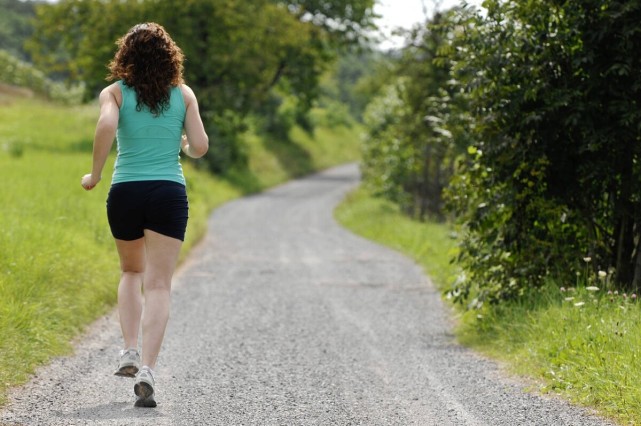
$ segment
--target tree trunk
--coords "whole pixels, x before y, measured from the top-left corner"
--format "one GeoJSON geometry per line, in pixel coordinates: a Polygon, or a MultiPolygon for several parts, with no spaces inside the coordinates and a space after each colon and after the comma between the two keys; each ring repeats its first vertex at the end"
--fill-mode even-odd
{"type": "Polygon", "coordinates": [[[617,281],[623,288],[628,289],[632,287],[634,276],[634,270],[636,261],[633,257],[633,252],[635,247],[634,234],[634,205],[632,201],[633,188],[634,160],[635,158],[633,148],[635,138],[631,136],[625,143],[621,145],[621,149],[617,153],[615,169],[619,176],[620,183],[616,192],[617,197],[614,204],[614,215],[618,228],[615,233],[616,243],[615,249],[616,253],[616,277],[617,281]]]}
{"type": "Polygon", "coordinates": [[[632,284],[632,288],[636,293],[641,287],[641,239],[637,234],[637,241],[635,251],[636,251],[635,256],[634,274],[634,278],[632,284]]]}
{"type": "Polygon", "coordinates": [[[634,242],[633,215],[633,205],[631,201],[632,188],[633,158],[630,143],[622,152],[619,158],[620,164],[621,181],[618,202],[615,203],[615,214],[618,218],[619,227],[616,236],[616,265],[617,281],[625,288],[631,288],[634,275],[634,269],[635,259],[633,259],[634,242]]]}
{"type": "Polygon", "coordinates": [[[633,278],[631,265],[632,251],[633,246],[632,239],[632,234],[630,224],[630,218],[622,212],[618,232],[616,250],[616,266],[617,280],[622,287],[629,288],[633,278]]]}

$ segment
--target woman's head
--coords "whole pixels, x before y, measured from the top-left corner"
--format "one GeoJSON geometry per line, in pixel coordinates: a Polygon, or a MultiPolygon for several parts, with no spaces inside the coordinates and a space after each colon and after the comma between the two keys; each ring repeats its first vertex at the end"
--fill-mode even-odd
{"type": "Polygon", "coordinates": [[[159,114],[168,106],[170,86],[176,86],[183,83],[183,53],[160,24],[153,23],[137,24],[116,42],[118,49],[113,60],[109,64],[110,73],[107,80],[115,80],[122,79],[127,86],[134,88],[137,94],[138,107],[139,111],[144,103],[155,115],[159,114]]]}

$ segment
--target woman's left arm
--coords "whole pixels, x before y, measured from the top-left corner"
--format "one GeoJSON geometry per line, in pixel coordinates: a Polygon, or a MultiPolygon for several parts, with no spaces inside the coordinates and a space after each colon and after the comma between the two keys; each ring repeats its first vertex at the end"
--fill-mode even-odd
{"type": "Polygon", "coordinates": [[[119,109],[113,89],[113,85],[102,90],[99,97],[100,107],[100,114],[96,128],[94,139],[93,152],[93,164],[91,173],[83,176],[81,184],[85,190],[90,190],[94,188],[101,179],[101,174],[110,151],[115,137],[119,118],[119,109]]]}

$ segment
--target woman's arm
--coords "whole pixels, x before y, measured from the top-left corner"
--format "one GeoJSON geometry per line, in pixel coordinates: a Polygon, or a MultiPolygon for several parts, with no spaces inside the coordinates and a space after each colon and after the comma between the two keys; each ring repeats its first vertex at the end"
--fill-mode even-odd
{"type": "Polygon", "coordinates": [[[209,140],[204,128],[203,122],[200,116],[198,104],[195,94],[186,84],[181,86],[186,108],[185,124],[184,125],[186,136],[182,141],[182,149],[185,154],[193,158],[199,158],[207,153],[209,145],[209,140]]]}
{"type": "Polygon", "coordinates": [[[81,184],[85,190],[90,190],[94,188],[101,179],[102,171],[114,141],[118,124],[119,116],[119,108],[112,85],[104,89],[100,94],[99,100],[100,104],[100,114],[96,128],[94,139],[93,152],[93,164],[91,173],[83,176],[81,184]]]}

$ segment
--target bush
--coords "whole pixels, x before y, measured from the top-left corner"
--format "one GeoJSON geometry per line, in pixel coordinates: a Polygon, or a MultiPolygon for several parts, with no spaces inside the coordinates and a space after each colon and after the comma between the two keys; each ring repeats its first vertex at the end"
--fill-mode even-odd
{"type": "Polygon", "coordinates": [[[21,61],[5,51],[0,50],[0,82],[33,90],[37,94],[47,97],[49,99],[71,104],[81,102],[84,89],[83,85],[77,85],[68,87],[63,84],[51,81],[46,77],[44,73],[36,69],[31,64],[21,61]]]}
{"type": "Polygon", "coordinates": [[[637,105],[641,95],[641,74],[634,71],[641,68],[641,58],[633,53],[641,49],[641,40],[636,36],[641,29],[641,1],[613,1],[606,3],[594,0],[581,2],[486,1],[487,15],[476,17],[469,26],[461,45],[458,70],[468,78],[470,109],[474,117],[472,132],[475,142],[467,157],[461,161],[458,175],[449,190],[451,210],[461,219],[464,229],[460,259],[467,273],[452,289],[452,294],[462,300],[474,294],[473,306],[519,296],[532,287],[540,287],[551,273],[561,282],[571,282],[582,257],[590,255],[595,268],[616,270],[616,279],[621,287],[638,288],[641,283],[641,172],[641,112],[637,105]]]}

